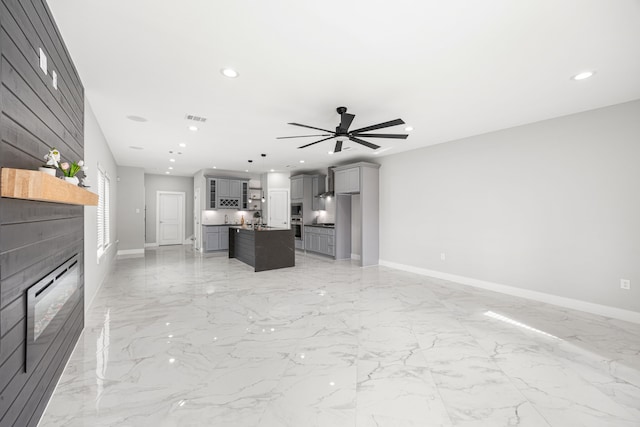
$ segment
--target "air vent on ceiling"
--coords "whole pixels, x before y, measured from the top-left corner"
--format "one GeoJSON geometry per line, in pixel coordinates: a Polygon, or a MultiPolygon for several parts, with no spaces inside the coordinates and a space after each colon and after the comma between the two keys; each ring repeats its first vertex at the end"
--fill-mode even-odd
{"type": "Polygon", "coordinates": [[[185,119],[192,121],[203,123],[207,121],[207,118],[194,115],[190,114],[186,114],[185,117],[185,119]]]}

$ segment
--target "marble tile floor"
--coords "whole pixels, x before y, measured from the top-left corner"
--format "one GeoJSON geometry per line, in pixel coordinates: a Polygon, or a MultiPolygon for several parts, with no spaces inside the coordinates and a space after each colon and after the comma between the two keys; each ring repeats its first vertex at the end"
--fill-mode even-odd
{"type": "Polygon", "coordinates": [[[118,260],[114,271],[102,287],[86,317],[86,326],[39,426],[189,426],[250,427],[553,426],[640,427],[640,326],[382,267],[360,268],[348,261],[337,262],[298,252],[295,268],[258,273],[223,254],[200,254],[187,247],[164,247],[147,251],[144,257],[118,260]]]}

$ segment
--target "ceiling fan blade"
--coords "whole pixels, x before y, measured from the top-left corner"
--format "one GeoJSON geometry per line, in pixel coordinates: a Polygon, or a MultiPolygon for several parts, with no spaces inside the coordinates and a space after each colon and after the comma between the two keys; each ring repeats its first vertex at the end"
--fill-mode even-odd
{"type": "Polygon", "coordinates": [[[318,130],[325,132],[328,132],[332,134],[335,132],[328,130],[324,129],[310,126],[296,123],[287,123],[290,125],[294,125],[296,126],[308,128],[318,130]]]}
{"type": "Polygon", "coordinates": [[[342,146],[343,142],[342,140],[338,140],[336,143],[334,150],[334,153],[337,153],[342,151],[342,146]]]}
{"type": "Polygon", "coordinates": [[[333,134],[332,136],[314,142],[298,147],[299,149],[303,148],[316,144],[320,142],[326,141],[326,140],[334,138],[333,134]]]}
{"type": "Polygon", "coordinates": [[[309,137],[328,136],[331,134],[319,134],[317,135],[308,135],[294,136],[280,137],[275,138],[277,139],[285,139],[296,138],[309,137]]]}
{"type": "Polygon", "coordinates": [[[406,134],[374,134],[359,133],[354,135],[358,137],[379,138],[383,138],[402,139],[407,139],[408,135],[406,134]]]}
{"type": "Polygon", "coordinates": [[[397,119],[395,120],[394,120],[378,124],[355,130],[354,130],[350,133],[356,133],[363,132],[385,128],[402,124],[406,124],[405,123],[402,119],[397,119]]]}
{"type": "Polygon", "coordinates": [[[348,129],[352,122],[355,116],[355,115],[347,113],[342,113],[341,116],[341,122],[338,128],[338,132],[341,133],[347,133],[348,129]]]}
{"type": "Polygon", "coordinates": [[[357,138],[352,136],[351,136],[348,138],[352,141],[360,144],[375,150],[376,149],[380,148],[380,146],[373,144],[363,140],[357,138]]]}

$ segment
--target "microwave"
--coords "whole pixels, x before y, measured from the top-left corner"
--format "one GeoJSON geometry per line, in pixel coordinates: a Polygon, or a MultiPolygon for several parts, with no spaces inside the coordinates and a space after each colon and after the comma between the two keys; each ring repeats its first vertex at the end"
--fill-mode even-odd
{"type": "Polygon", "coordinates": [[[303,210],[302,209],[302,203],[292,203],[291,206],[291,217],[301,217],[302,215],[303,210]]]}

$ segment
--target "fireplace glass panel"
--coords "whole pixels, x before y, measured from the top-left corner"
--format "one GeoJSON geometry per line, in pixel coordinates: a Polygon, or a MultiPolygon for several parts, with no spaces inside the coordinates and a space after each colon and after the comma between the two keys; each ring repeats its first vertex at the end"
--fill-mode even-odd
{"type": "Polygon", "coordinates": [[[79,285],[79,271],[76,264],[74,267],[67,271],[55,282],[55,286],[51,286],[43,291],[43,296],[37,295],[34,311],[34,335],[33,339],[37,340],[42,333],[51,322],[66,303],[78,289],[79,285]]]}

